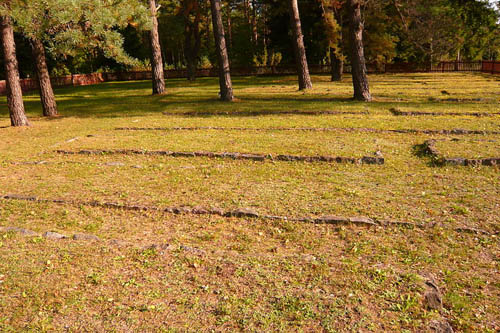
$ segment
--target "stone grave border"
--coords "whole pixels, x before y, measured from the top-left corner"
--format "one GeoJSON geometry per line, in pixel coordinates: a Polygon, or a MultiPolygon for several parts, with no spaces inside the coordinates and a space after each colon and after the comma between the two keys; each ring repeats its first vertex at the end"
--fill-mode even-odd
{"type": "Polygon", "coordinates": [[[479,159],[461,158],[462,157],[454,158],[449,158],[442,155],[439,151],[436,146],[436,140],[427,140],[419,147],[422,153],[427,155],[431,157],[435,165],[446,165],[469,166],[500,166],[500,157],[486,158],[479,159]]]}
{"type": "Polygon", "coordinates": [[[310,111],[291,110],[285,111],[263,110],[257,111],[228,112],[193,112],[177,113],[163,112],[163,115],[169,116],[188,117],[198,117],[219,116],[242,117],[257,116],[280,115],[345,115],[367,115],[371,113],[364,111],[332,111],[328,110],[310,111]]]}
{"type": "Polygon", "coordinates": [[[491,117],[500,115],[500,112],[489,112],[491,113],[483,112],[432,112],[410,111],[402,111],[392,107],[389,111],[395,116],[463,116],[486,117],[491,117]]]}
{"type": "MultiPolygon", "coordinates": [[[[436,227],[436,224],[415,223],[384,219],[365,217],[350,217],[334,216],[330,215],[318,217],[292,217],[272,215],[260,214],[248,208],[240,208],[233,210],[225,210],[218,208],[207,208],[199,206],[193,208],[180,206],[163,208],[152,206],[147,206],[131,205],[108,202],[68,200],[60,199],[51,199],[39,198],[35,196],[11,195],[0,195],[0,200],[20,201],[55,204],[80,207],[85,206],[97,208],[121,210],[126,211],[167,213],[177,215],[195,215],[218,216],[226,218],[238,218],[242,219],[247,218],[264,220],[285,221],[315,224],[338,225],[352,225],[368,227],[385,227],[394,226],[410,228],[428,229],[436,227]]],[[[463,226],[450,228],[456,232],[489,235],[496,235],[485,230],[463,226]]],[[[19,228],[15,228],[10,231],[16,231],[29,236],[38,235],[31,231],[19,228]]],[[[87,235],[81,235],[80,239],[87,240],[97,240],[97,236],[87,235]]],[[[58,235],[44,234],[47,238],[59,239],[66,238],[66,236],[60,237],[58,235]]],[[[73,236],[76,240],[79,236],[73,236]]]]}
{"type": "Polygon", "coordinates": [[[281,154],[277,155],[269,154],[239,153],[230,152],[220,153],[198,151],[200,152],[178,152],[162,150],[149,151],[145,150],[123,149],[115,150],[82,150],[76,151],[56,150],[55,153],[67,155],[113,155],[117,154],[126,155],[144,155],[155,156],[178,157],[195,157],[218,158],[224,158],[236,160],[243,160],[264,161],[268,160],[275,161],[284,161],[315,162],[340,163],[362,164],[383,165],[385,161],[384,157],[373,156],[365,156],[360,158],[348,157],[316,156],[310,156],[288,155],[281,154]]]}
{"type": "Polygon", "coordinates": [[[231,131],[255,131],[259,132],[272,131],[287,131],[332,132],[351,132],[374,133],[389,133],[412,134],[431,134],[454,135],[500,135],[500,131],[487,131],[477,130],[455,129],[430,130],[410,129],[387,129],[365,128],[331,128],[299,127],[295,128],[281,127],[259,128],[237,127],[219,127],[204,126],[200,127],[118,127],[113,130],[120,131],[200,131],[204,130],[231,131]]]}

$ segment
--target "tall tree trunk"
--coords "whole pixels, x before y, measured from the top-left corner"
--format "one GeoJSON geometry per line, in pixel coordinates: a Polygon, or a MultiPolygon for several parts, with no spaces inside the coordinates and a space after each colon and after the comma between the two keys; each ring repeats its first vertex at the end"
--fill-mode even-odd
{"type": "Polygon", "coordinates": [[[342,81],[344,66],[344,59],[342,49],[343,35],[342,28],[343,24],[343,20],[341,12],[339,8],[333,8],[333,16],[339,27],[338,36],[338,40],[336,48],[330,48],[331,54],[331,82],[337,82],[342,81]]]}
{"type": "Polygon", "coordinates": [[[258,41],[259,35],[258,37],[257,20],[257,14],[256,1],[254,0],[252,0],[252,16],[251,20],[252,36],[253,43],[256,48],[258,45],[258,41]]]}
{"type": "Polygon", "coordinates": [[[53,117],[58,115],[57,106],[47,66],[44,46],[42,42],[36,38],[32,38],[30,42],[35,63],[36,70],[39,87],[39,92],[41,100],[43,111],[43,115],[49,117],[53,117]]]}
{"type": "Polygon", "coordinates": [[[19,74],[14,37],[11,18],[6,16],[4,16],[0,18],[0,25],[2,45],[4,54],[4,61],[6,77],[7,95],[7,99],[11,122],[11,126],[31,126],[25,114],[25,112],[19,74]]]}
{"type": "Polygon", "coordinates": [[[189,27],[187,26],[186,25],[185,36],[185,53],[186,57],[187,73],[187,79],[190,81],[195,81],[196,77],[196,56],[194,55],[194,51],[192,45],[192,34],[189,27]]]}
{"type": "Polygon", "coordinates": [[[199,52],[201,47],[201,35],[198,28],[198,22],[194,22],[194,27],[190,27],[186,32],[185,39],[185,53],[187,69],[187,79],[190,81],[195,81],[196,77],[197,65],[199,56],[199,52]],[[192,43],[194,38],[194,44],[192,43]]]}
{"type": "Polygon", "coordinates": [[[165,93],[165,89],[164,72],[158,28],[157,9],[155,0],[149,0],[149,4],[152,18],[153,25],[150,33],[150,37],[152,53],[151,61],[152,69],[152,75],[153,95],[160,95],[165,93]]]}
{"type": "Polygon", "coordinates": [[[243,0],[243,8],[244,16],[249,25],[251,24],[250,11],[250,9],[249,0],[243,0]]]}
{"type": "Polygon", "coordinates": [[[184,25],[185,23],[184,31],[185,41],[184,46],[187,69],[187,79],[193,82],[196,78],[196,73],[199,53],[201,46],[201,38],[199,25],[202,18],[200,9],[197,0],[190,0],[194,2],[188,2],[185,0],[183,3],[184,9],[183,7],[184,25]],[[194,14],[194,21],[191,21],[191,14],[194,14]]]}
{"type": "Polygon", "coordinates": [[[348,0],[350,23],[349,27],[351,44],[351,53],[352,73],[354,92],[354,99],[361,101],[371,101],[372,99],[369,89],[369,85],[367,75],[366,64],[364,55],[363,36],[363,25],[361,16],[361,12],[359,0],[348,0]]]}
{"type": "Polygon", "coordinates": [[[334,48],[330,48],[331,68],[331,81],[334,82],[338,82],[342,81],[344,64],[343,59],[338,56],[336,51],[334,48]]]}
{"type": "Polygon", "coordinates": [[[262,13],[263,29],[263,42],[265,53],[266,54],[267,54],[264,65],[268,66],[272,65],[272,53],[270,50],[269,44],[269,40],[268,36],[270,35],[269,24],[267,15],[269,8],[267,4],[263,3],[262,13]]]}
{"type": "Polygon", "coordinates": [[[299,90],[310,89],[312,88],[312,83],[309,72],[305,49],[302,32],[299,12],[298,7],[297,0],[289,0],[289,13],[290,17],[291,27],[293,38],[293,45],[294,49],[298,75],[299,86],[299,90]]]}
{"type": "Polygon", "coordinates": [[[227,9],[227,20],[228,40],[228,49],[230,53],[233,47],[233,41],[232,24],[232,20],[231,16],[232,12],[232,1],[230,0],[228,0],[227,9]]]}
{"type": "Polygon", "coordinates": [[[185,41],[184,42],[187,70],[187,79],[190,81],[194,81],[196,76],[196,69],[195,58],[193,54],[192,43],[192,36],[193,34],[191,24],[189,17],[189,12],[184,12],[184,19],[185,23],[184,32],[185,41]]]}
{"type": "Polygon", "coordinates": [[[220,97],[222,101],[232,101],[234,98],[231,78],[229,61],[225,38],[221,12],[221,4],[220,0],[210,0],[215,41],[215,45],[218,57],[220,92],[220,97]]]}

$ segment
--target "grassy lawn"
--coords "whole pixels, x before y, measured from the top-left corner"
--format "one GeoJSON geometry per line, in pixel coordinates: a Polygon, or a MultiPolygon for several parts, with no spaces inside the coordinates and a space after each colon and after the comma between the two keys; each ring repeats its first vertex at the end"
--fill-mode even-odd
{"type": "Polygon", "coordinates": [[[184,80],[167,80],[167,96],[150,97],[150,82],[122,82],[56,90],[61,118],[41,119],[41,107],[36,94],[25,96],[27,112],[34,125],[30,128],[10,128],[5,97],[0,98],[0,196],[12,194],[77,202],[63,204],[0,199],[0,227],[18,227],[41,233],[52,231],[70,236],[83,233],[98,236],[101,241],[53,240],[4,230],[0,235],[0,331],[168,331],[353,331],[425,332],[434,321],[448,321],[456,331],[494,332],[500,329],[500,244],[500,175],[498,167],[433,166],[429,157],[419,155],[417,146],[430,139],[436,139],[436,148],[447,157],[485,158],[500,157],[500,135],[456,135],[386,132],[395,129],[500,131],[500,116],[452,116],[445,113],[500,113],[500,78],[494,76],[470,74],[410,74],[370,76],[374,103],[353,103],[351,82],[331,83],[326,76],[314,76],[314,90],[298,93],[294,77],[234,77],[236,103],[217,102],[218,82],[210,77],[191,83],[184,80]],[[324,225],[288,221],[199,215],[176,215],[151,211],[126,211],[78,204],[91,201],[160,207],[203,207],[231,210],[245,208],[263,214],[295,218],[333,215],[408,222],[425,227],[324,225]],[[137,155],[57,155],[56,150],[78,151],[84,149],[125,149],[337,156],[358,158],[383,154],[385,165],[264,161],[137,155]],[[423,300],[431,277],[440,288],[443,308],[430,311],[423,300]],[[263,111],[339,111],[347,114],[267,114],[263,111]],[[438,116],[394,116],[389,109],[445,114],[438,116]],[[120,127],[163,128],[186,128],[173,130],[115,130],[120,127]],[[457,232],[457,228],[479,229],[485,233],[457,232]],[[326,131],[299,130],[303,128],[330,128],[326,131]]]}
{"type": "Polygon", "coordinates": [[[469,136],[466,138],[455,138],[451,140],[439,141],[436,146],[440,153],[447,157],[480,158],[500,157],[500,135],[489,135],[487,136],[469,136]]]}

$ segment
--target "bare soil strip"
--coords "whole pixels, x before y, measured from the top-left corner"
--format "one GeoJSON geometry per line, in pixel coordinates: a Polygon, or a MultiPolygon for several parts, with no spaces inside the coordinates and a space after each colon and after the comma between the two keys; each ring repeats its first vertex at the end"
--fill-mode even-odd
{"type": "Polygon", "coordinates": [[[434,159],[434,163],[438,165],[449,165],[472,166],[477,166],[481,165],[486,166],[500,166],[500,157],[486,158],[481,159],[457,158],[448,158],[441,155],[436,146],[436,140],[426,140],[422,146],[423,152],[428,155],[434,159]]]}
{"type": "MultiPolygon", "coordinates": [[[[331,216],[331,215],[319,217],[295,217],[279,216],[260,214],[252,210],[245,208],[241,208],[229,211],[218,208],[214,208],[196,207],[192,208],[188,207],[169,207],[163,208],[152,206],[147,206],[129,205],[109,202],[87,201],[56,199],[47,199],[31,196],[11,195],[0,195],[0,199],[5,200],[27,201],[38,203],[50,203],[63,205],[80,206],[84,206],[131,211],[150,211],[180,215],[184,215],[188,214],[195,215],[212,215],[230,218],[252,218],[256,219],[298,222],[317,224],[342,225],[353,225],[369,227],[376,226],[380,226],[384,227],[391,226],[395,226],[426,229],[435,227],[435,224],[421,224],[400,221],[388,220],[366,217],[351,217],[331,216]]],[[[479,229],[466,227],[457,227],[453,229],[457,232],[463,232],[479,234],[492,235],[487,231],[479,229]]],[[[33,235],[29,230],[24,234],[33,235]]]]}
{"type": "Polygon", "coordinates": [[[128,155],[144,155],[157,156],[180,157],[195,157],[218,158],[225,158],[237,160],[244,160],[263,161],[267,160],[278,161],[322,162],[335,163],[370,164],[381,165],[385,163],[384,157],[377,157],[365,156],[360,158],[348,157],[314,156],[282,155],[243,153],[231,153],[227,152],[223,153],[207,152],[185,152],[163,151],[161,150],[155,151],[124,149],[120,149],[118,150],[81,150],[77,151],[55,150],[56,153],[68,155],[111,155],[115,154],[128,155]]]}
{"type": "Polygon", "coordinates": [[[393,115],[398,116],[464,116],[485,117],[489,117],[496,116],[500,115],[500,112],[471,112],[431,112],[409,111],[402,111],[398,109],[393,108],[389,110],[393,115]]]}
{"type": "Polygon", "coordinates": [[[118,127],[114,130],[121,131],[199,131],[203,130],[232,131],[297,131],[324,132],[355,132],[378,133],[391,133],[414,134],[432,134],[455,135],[496,135],[500,134],[500,131],[485,131],[477,130],[455,129],[430,130],[408,129],[386,129],[364,128],[326,128],[304,127],[291,128],[285,127],[256,128],[234,127],[212,127],[209,126],[205,127],[118,127]]]}

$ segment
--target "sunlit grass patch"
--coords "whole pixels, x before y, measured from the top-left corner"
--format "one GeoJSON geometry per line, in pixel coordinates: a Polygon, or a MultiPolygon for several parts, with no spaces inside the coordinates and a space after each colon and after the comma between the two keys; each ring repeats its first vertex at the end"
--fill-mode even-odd
{"type": "Polygon", "coordinates": [[[481,158],[485,158],[500,157],[500,136],[488,135],[490,136],[471,137],[469,136],[465,138],[456,138],[448,140],[441,140],[436,142],[436,147],[442,155],[448,158],[457,158],[457,157],[474,159],[481,158]]]}
{"type": "MultiPolygon", "coordinates": [[[[121,82],[56,90],[62,117],[43,120],[38,95],[28,94],[26,104],[32,128],[0,128],[0,193],[67,200],[63,203],[0,200],[0,227],[24,228],[41,234],[50,230],[69,237],[56,241],[37,236],[25,236],[14,230],[0,233],[0,331],[160,331],[165,328],[174,331],[426,331],[431,321],[446,318],[456,331],[496,331],[498,324],[498,246],[500,190],[498,167],[435,165],[415,147],[434,138],[437,148],[444,156],[477,158],[499,155],[498,135],[400,133],[362,129],[391,130],[395,129],[500,131],[500,117],[451,116],[457,112],[499,113],[499,79],[485,74],[423,74],[371,75],[373,103],[352,102],[352,86],[348,76],[342,83],[331,83],[328,76],[314,76],[314,90],[305,93],[297,91],[296,77],[234,77],[237,103],[219,103],[217,79],[204,77],[194,82],[168,79],[166,96],[150,97],[150,82],[121,82]],[[293,217],[358,216],[423,224],[429,228],[337,226],[261,219],[188,214],[180,215],[150,211],[127,211],[80,204],[94,201],[135,206],[173,207],[214,207],[230,210],[245,208],[258,213],[293,217]],[[132,149],[349,156],[383,154],[385,165],[284,162],[138,155],[63,155],[55,153],[57,149],[75,151],[82,149],[132,149]],[[442,295],[443,309],[431,312],[424,304],[427,276],[433,275],[442,295]],[[197,127],[248,128],[243,130],[116,131],[116,127],[197,127]],[[265,110],[280,112],[329,110],[356,113],[333,115],[255,115],[250,113],[265,110]],[[393,116],[390,108],[446,113],[442,116],[393,116]],[[272,130],[277,127],[338,128],[330,132],[272,130]],[[101,241],[71,240],[75,233],[96,235],[101,241]],[[450,99],[481,99],[469,102],[444,101],[450,99]]],[[[9,125],[4,97],[0,101],[0,127],[9,125]]]]}

